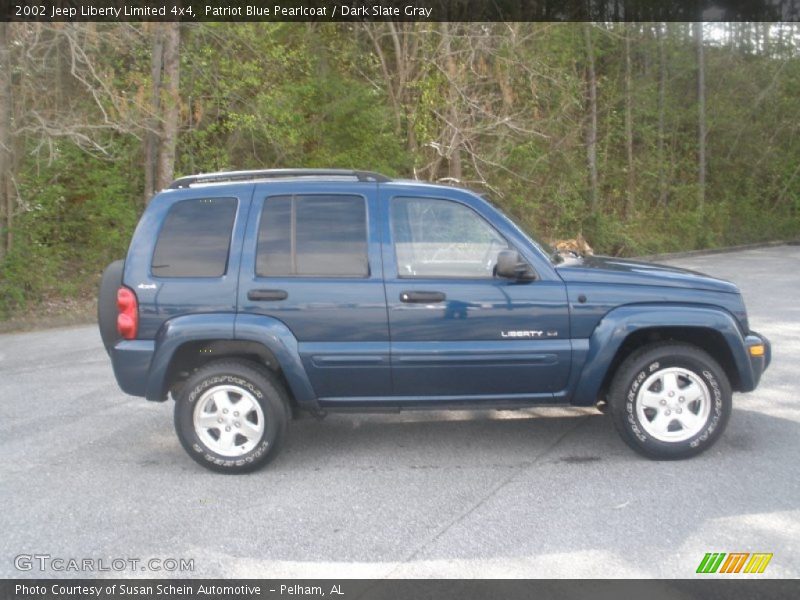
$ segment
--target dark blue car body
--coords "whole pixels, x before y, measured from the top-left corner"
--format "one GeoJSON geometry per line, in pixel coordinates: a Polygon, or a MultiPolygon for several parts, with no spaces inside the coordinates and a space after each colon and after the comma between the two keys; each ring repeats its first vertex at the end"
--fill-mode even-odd
{"type": "Polygon", "coordinates": [[[512,408],[535,405],[592,406],[602,398],[613,370],[637,342],[656,336],[687,340],[709,352],[724,368],[735,391],[753,391],[770,360],[769,342],[750,330],[741,294],[733,284],[688,271],[622,259],[588,257],[556,261],[498,209],[473,192],[453,187],[406,181],[376,181],[342,177],[286,177],[212,183],[165,190],[154,197],[134,233],[121,280],[138,298],[139,322],[137,339],[117,341],[110,351],[117,380],[126,393],[161,402],[192,368],[214,357],[242,353],[256,358],[281,374],[297,408],[320,414],[332,410],[394,410],[406,408],[512,408]],[[299,194],[344,194],[363,198],[366,204],[368,276],[359,277],[260,277],[255,265],[260,216],[265,198],[299,194]],[[436,199],[465,205],[492,226],[532,269],[535,278],[403,278],[395,254],[389,207],[394,197],[436,199]],[[225,273],[218,277],[159,277],[151,269],[155,243],[167,212],[179,201],[207,197],[236,199],[236,211],[225,273]],[[443,295],[440,301],[405,303],[401,298],[408,293],[443,295]],[[767,346],[762,356],[750,356],[749,347],[760,344],[767,346]],[[258,299],[265,289],[272,297],[258,299]]]}

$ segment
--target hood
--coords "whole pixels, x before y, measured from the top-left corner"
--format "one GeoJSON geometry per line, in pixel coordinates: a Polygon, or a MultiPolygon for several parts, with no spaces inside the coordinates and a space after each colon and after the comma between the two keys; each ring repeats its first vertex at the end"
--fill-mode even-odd
{"type": "Polygon", "coordinates": [[[555,267],[564,281],[579,283],[602,283],[640,285],[698,289],[739,294],[737,286],[730,282],[705,275],[694,271],[663,265],[619,258],[596,256],[590,256],[585,258],[569,259],[555,267]]]}

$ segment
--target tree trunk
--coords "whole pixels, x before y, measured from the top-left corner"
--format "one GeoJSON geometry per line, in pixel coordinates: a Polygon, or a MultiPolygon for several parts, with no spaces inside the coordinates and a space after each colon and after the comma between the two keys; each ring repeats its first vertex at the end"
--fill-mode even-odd
{"type": "Polygon", "coordinates": [[[403,109],[399,95],[402,92],[396,89],[396,82],[390,70],[389,58],[381,45],[380,40],[378,35],[378,31],[382,24],[366,22],[361,25],[373,44],[374,51],[380,62],[382,74],[384,78],[387,94],[393,111],[395,132],[398,136],[402,134],[403,114],[403,109]]]}
{"type": "Polygon", "coordinates": [[[449,87],[448,91],[449,113],[450,126],[452,130],[449,147],[448,158],[449,165],[448,176],[457,181],[462,181],[462,175],[460,117],[458,109],[458,69],[451,45],[450,23],[442,22],[441,27],[443,40],[442,45],[449,87]]]}
{"type": "Polygon", "coordinates": [[[4,259],[11,246],[12,238],[11,227],[13,223],[14,201],[11,176],[12,157],[11,106],[12,99],[10,65],[9,23],[0,21],[0,262],[4,259]]]}
{"type": "MultiPolygon", "coordinates": [[[[666,89],[666,75],[667,67],[665,43],[664,39],[667,33],[659,23],[657,30],[659,61],[658,102],[658,122],[657,145],[658,175],[659,203],[662,207],[667,205],[668,198],[666,181],[665,148],[665,111],[666,89]]],[[[664,28],[668,27],[665,23],[664,28]]]]}
{"type": "Polygon", "coordinates": [[[698,208],[700,212],[704,211],[706,180],[706,127],[705,94],[705,72],[703,38],[703,22],[696,22],[693,24],[697,55],[698,135],[698,208]]]}
{"type": "Polygon", "coordinates": [[[144,162],[145,180],[144,200],[147,204],[156,191],[157,165],[159,138],[159,132],[161,128],[161,120],[160,116],[161,110],[161,84],[163,65],[163,40],[161,24],[153,23],[153,39],[151,59],[151,81],[152,91],[150,107],[151,115],[148,124],[148,130],[145,136],[145,158],[144,162]]]}
{"type": "Polygon", "coordinates": [[[631,23],[625,23],[625,36],[624,40],[625,56],[625,139],[627,162],[627,188],[625,208],[625,217],[628,218],[632,215],[634,206],[635,182],[633,144],[633,109],[632,86],[631,35],[631,23]]]}
{"type": "Polygon", "coordinates": [[[156,183],[157,190],[163,189],[169,185],[174,178],[174,169],[178,132],[180,104],[179,89],[180,65],[180,23],[176,22],[163,23],[165,30],[164,51],[163,114],[163,126],[159,149],[158,172],[156,183]]]}
{"type": "Polygon", "coordinates": [[[591,214],[596,214],[598,207],[598,180],[596,150],[597,138],[597,92],[594,54],[592,40],[592,27],[591,23],[584,23],[584,31],[587,55],[587,77],[589,121],[586,133],[586,141],[587,161],[589,173],[590,201],[591,214]]]}

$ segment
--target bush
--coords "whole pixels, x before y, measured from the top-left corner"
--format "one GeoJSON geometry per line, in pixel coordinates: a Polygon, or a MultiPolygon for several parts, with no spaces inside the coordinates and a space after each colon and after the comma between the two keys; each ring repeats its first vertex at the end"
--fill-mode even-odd
{"type": "Polygon", "coordinates": [[[0,266],[0,318],[5,318],[26,305],[39,302],[48,296],[75,297],[92,293],[100,272],[107,263],[125,255],[130,236],[139,217],[141,192],[133,179],[137,170],[127,168],[124,163],[94,157],[74,146],[66,144],[59,148],[55,159],[48,165],[37,168],[33,162],[23,171],[20,182],[21,210],[14,222],[12,249],[0,266]]]}

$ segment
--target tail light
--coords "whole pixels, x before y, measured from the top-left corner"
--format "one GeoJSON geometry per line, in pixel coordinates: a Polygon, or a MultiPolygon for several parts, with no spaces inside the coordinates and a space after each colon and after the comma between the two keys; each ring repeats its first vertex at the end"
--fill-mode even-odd
{"type": "Polygon", "coordinates": [[[119,287],[117,294],[117,304],[119,313],[117,319],[117,329],[120,335],[125,339],[131,340],[136,338],[138,330],[138,301],[134,292],[130,289],[126,287],[119,287]]]}

